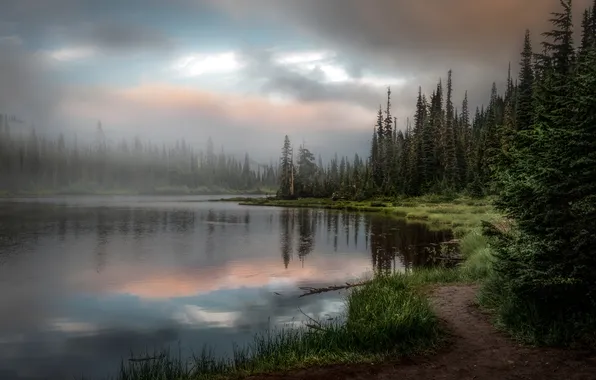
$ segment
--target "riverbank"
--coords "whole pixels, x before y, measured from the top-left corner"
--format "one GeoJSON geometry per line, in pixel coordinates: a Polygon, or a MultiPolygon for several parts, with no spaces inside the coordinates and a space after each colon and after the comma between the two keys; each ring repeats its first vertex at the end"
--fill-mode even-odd
{"type": "MultiPolygon", "coordinates": [[[[233,378],[334,365],[350,366],[359,363],[382,363],[400,358],[427,356],[439,352],[449,341],[449,327],[442,323],[429,298],[430,291],[438,284],[473,284],[485,278],[490,270],[491,256],[487,241],[479,229],[479,220],[497,217],[488,201],[462,198],[452,203],[429,198],[423,204],[422,199],[387,201],[381,206],[378,201],[342,203],[317,200],[319,207],[355,211],[380,211],[392,216],[404,218],[410,215],[410,220],[430,222],[457,227],[461,253],[465,259],[461,265],[454,269],[440,268],[415,270],[406,274],[394,274],[387,276],[377,276],[364,286],[353,288],[346,297],[346,307],[343,322],[309,320],[302,328],[272,331],[266,334],[257,336],[251,345],[237,349],[232,358],[218,359],[204,351],[187,363],[166,354],[153,360],[126,362],[116,379],[173,378],[184,380],[208,378],[233,378]]],[[[312,207],[314,200],[283,201],[242,199],[242,204],[296,207],[312,207]]]]}
{"type": "Polygon", "coordinates": [[[429,297],[433,309],[451,334],[445,345],[432,356],[424,355],[398,359],[394,358],[380,363],[372,363],[328,366],[249,377],[252,380],[295,380],[302,379],[317,380],[340,379],[365,380],[374,379],[380,380],[397,379],[423,380],[432,379],[456,380],[475,379],[491,380],[512,379],[541,380],[558,380],[563,378],[571,380],[584,380],[593,379],[596,372],[596,356],[588,352],[522,346],[495,330],[488,315],[475,306],[479,285],[446,285],[433,287],[429,297]]]}

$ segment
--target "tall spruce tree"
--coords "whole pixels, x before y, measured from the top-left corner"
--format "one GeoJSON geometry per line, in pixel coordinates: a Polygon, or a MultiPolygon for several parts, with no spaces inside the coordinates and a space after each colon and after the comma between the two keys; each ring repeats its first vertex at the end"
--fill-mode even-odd
{"type": "Polygon", "coordinates": [[[517,100],[516,121],[516,130],[525,130],[529,129],[533,121],[533,107],[534,85],[533,56],[531,41],[530,36],[530,31],[526,29],[524,40],[524,45],[521,57],[519,77],[519,84],[517,100]]]}
{"type": "Polygon", "coordinates": [[[596,225],[596,155],[596,98],[594,94],[596,83],[596,57],[593,50],[587,49],[585,58],[575,63],[572,35],[571,0],[561,0],[562,12],[554,13],[551,19],[553,30],[543,35],[549,39],[544,44],[544,53],[539,56],[539,74],[536,78],[533,123],[515,134],[510,166],[501,168],[502,190],[496,202],[498,208],[516,222],[515,233],[506,236],[492,230],[499,238],[495,247],[497,251],[495,286],[500,289],[499,314],[502,322],[514,329],[520,329],[543,342],[558,343],[562,340],[580,338],[586,323],[596,311],[596,232],[590,226],[596,225]],[[571,324],[566,320],[573,319],[571,324]]]}

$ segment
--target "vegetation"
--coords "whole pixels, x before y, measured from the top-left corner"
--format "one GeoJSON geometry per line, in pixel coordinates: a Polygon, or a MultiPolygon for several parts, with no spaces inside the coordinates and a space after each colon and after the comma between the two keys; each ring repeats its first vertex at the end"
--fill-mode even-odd
{"type": "Polygon", "coordinates": [[[133,142],[123,141],[115,145],[105,135],[100,123],[97,128],[96,140],[90,144],[83,144],[75,138],[69,143],[62,134],[55,140],[40,136],[33,129],[28,137],[13,128],[18,120],[0,114],[0,194],[12,195],[67,194],[209,194],[260,192],[276,187],[277,169],[272,165],[261,165],[251,160],[247,153],[242,161],[225,154],[222,147],[220,154],[215,153],[212,139],[208,140],[206,151],[195,150],[183,140],[172,146],[160,146],[135,138],[133,142]]]}
{"type": "Polygon", "coordinates": [[[543,53],[536,55],[533,67],[529,61],[529,43],[524,50],[520,86],[524,87],[522,100],[529,105],[522,110],[523,128],[516,131],[500,165],[496,165],[494,176],[500,190],[496,205],[504,214],[515,222],[513,230],[503,231],[489,225],[484,226],[486,234],[493,237],[497,258],[492,275],[484,290],[482,300],[485,305],[494,309],[502,326],[524,340],[536,344],[586,344],[595,346],[596,338],[596,162],[596,6],[584,13],[581,45],[577,50],[573,43],[572,9],[570,0],[561,0],[562,10],[552,15],[553,30],[544,34],[543,53]]]}
{"type": "MultiPolygon", "coordinates": [[[[501,97],[493,84],[489,105],[477,111],[471,124],[465,98],[459,111],[452,104],[452,79],[449,71],[445,96],[441,81],[429,99],[419,91],[413,129],[408,122],[405,134],[398,130],[390,108],[390,90],[385,110],[380,109],[368,159],[333,159],[325,168],[320,161],[315,165],[313,154],[301,145],[295,165],[289,137],[285,139],[280,169],[278,198],[244,201],[251,204],[299,207],[317,207],[365,211],[380,211],[413,219],[453,223],[465,261],[455,269],[429,268],[387,276],[379,272],[368,285],[354,289],[348,296],[345,323],[323,324],[313,321],[301,330],[288,330],[257,338],[253,347],[238,351],[233,360],[219,361],[203,356],[179,378],[198,378],[200,374],[222,375],[241,374],[292,368],[316,364],[374,360],[431,349],[441,342],[441,330],[422,292],[426,284],[483,281],[480,304],[494,311],[498,325],[527,343],[559,345],[594,345],[596,339],[596,196],[596,5],[584,13],[582,24],[582,41],[578,50],[573,44],[571,0],[560,0],[563,9],[552,17],[553,30],[546,33],[542,54],[533,54],[529,30],[525,35],[519,79],[515,85],[509,74],[505,94],[501,97]],[[505,219],[495,220],[489,205],[466,197],[454,198],[456,192],[474,196],[490,194],[505,219]],[[423,195],[414,201],[401,197],[423,195]],[[483,215],[478,218],[460,216],[483,215]]],[[[123,367],[120,379],[165,378],[166,365],[155,363],[141,365],[143,373],[135,372],[134,365],[123,367]]]]}
{"type": "Polygon", "coordinates": [[[418,274],[377,276],[367,285],[354,289],[347,297],[344,321],[322,322],[311,320],[301,328],[273,330],[265,334],[257,335],[250,346],[236,349],[232,358],[216,358],[205,350],[190,361],[180,360],[166,352],[159,360],[124,363],[117,379],[191,379],[231,377],[334,363],[372,362],[431,351],[439,347],[444,339],[442,328],[419,285],[431,282],[461,281],[456,270],[423,270],[418,274]]]}
{"type": "Polygon", "coordinates": [[[248,155],[243,164],[222,154],[216,156],[210,143],[205,154],[191,150],[185,143],[162,149],[136,140],[131,149],[126,143],[110,148],[100,130],[97,144],[82,148],[75,143],[67,149],[63,136],[54,142],[38,138],[34,132],[26,139],[12,137],[6,121],[0,132],[0,188],[8,191],[48,186],[54,189],[88,182],[108,187],[153,188],[184,185],[189,189],[213,185],[237,190],[279,184],[276,198],[243,200],[244,204],[271,206],[315,207],[357,211],[381,211],[391,215],[453,226],[458,236],[465,261],[455,269],[437,268],[414,270],[406,274],[377,274],[369,283],[348,293],[344,320],[327,323],[312,320],[302,328],[274,331],[256,337],[251,346],[237,349],[232,359],[217,359],[206,351],[189,364],[166,355],[161,359],[124,364],[117,379],[194,379],[206,376],[241,375],[320,364],[372,361],[431,350],[442,342],[441,328],[422,290],[429,284],[483,281],[480,303],[493,311],[498,325],[526,343],[556,345],[596,345],[596,126],[596,4],[583,13],[581,46],[574,46],[571,0],[560,0],[562,9],[551,17],[552,30],[544,34],[542,53],[534,54],[529,30],[525,33],[518,80],[514,82],[510,70],[503,95],[493,82],[487,107],[478,108],[471,118],[466,94],[459,109],[453,101],[453,76],[449,70],[445,87],[441,79],[430,96],[418,92],[414,122],[407,121],[405,131],[399,130],[391,108],[391,93],[388,89],[386,106],[379,108],[367,158],[334,158],[326,165],[302,144],[295,157],[289,136],[285,137],[279,166],[251,170],[248,155]],[[497,211],[505,218],[497,221],[497,211]]]}
{"type": "Polygon", "coordinates": [[[413,127],[407,119],[405,132],[398,129],[397,120],[391,113],[391,92],[389,88],[386,108],[378,111],[376,126],[372,136],[369,157],[365,160],[356,155],[351,162],[348,157],[334,158],[325,167],[320,159],[315,163],[314,155],[304,145],[300,145],[295,165],[289,137],[285,137],[281,158],[278,197],[285,199],[300,197],[327,197],[361,200],[379,197],[414,196],[429,194],[455,194],[464,192],[476,197],[495,193],[491,178],[490,166],[497,162],[501,154],[501,143],[506,143],[504,127],[513,125],[513,105],[517,100],[517,89],[509,75],[507,90],[503,97],[498,94],[494,83],[488,108],[477,109],[472,123],[469,115],[467,93],[461,104],[461,110],[454,106],[452,98],[452,72],[448,71],[446,93],[441,80],[429,98],[419,90],[413,127]]]}
{"type": "Polygon", "coordinates": [[[372,212],[382,212],[389,216],[397,217],[416,222],[422,221],[447,227],[467,227],[478,226],[481,220],[493,220],[498,216],[488,198],[478,199],[463,197],[421,196],[422,197],[381,199],[366,201],[335,201],[323,198],[305,198],[292,200],[273,198],[232,198],[231,201],[239,201],[243,205],[250,205],[284,207],[333,209],[347,211],[372,212]]]}
{"type": "MultiPolygon", "coordinates": [[[[505,93],[501,96],[493,83],[489,105],[478,110],[470,124],[466,97],[462,102],[461,111],[455,109],[452,100],[452,76],[449,70],[446,90],[440,81],[429,98],[419,91],[413,129],[408,122],[405,134],[398,130],[390,108],[390,91],[385,109],[379,109],[368,161],[363,161],[357,155],[351,163],[345,158],[332,160],[328,167],[312,165],[312,155],[302,145],[292,176],[280,176],[279,199],[309,196],[356,200],[405,195],[466,193],[473,196],[494,194],[496,208],[511,222],[511,228],[501,229],[486,222],[484,231],[497,252],[482,298],[483,305],[494,310],[500,325],[525,341],[540,344],[595,344],[596,326],[596,124],[596,4],[583,13],[580,47],[573,45],[572,0],[560,0],[562,10],[551,15],[552,30],[543,34],[542,52],[536,55],[532,50],[530,31],[525,34],[518,82],[514,83],[509,70],[505,93]]],[[[338,200],[336,207],[399,212],[399,207],[385,202],[356,203],[338,200]]],[[[409,210],[407,218],[440,221],[435,210],[420,212],[409,210]]],[[[282,201],[265,201],[272,204],[284,205],[282,201]]],[[[312,206],[315,201],[299,201],[312,206]]]]}

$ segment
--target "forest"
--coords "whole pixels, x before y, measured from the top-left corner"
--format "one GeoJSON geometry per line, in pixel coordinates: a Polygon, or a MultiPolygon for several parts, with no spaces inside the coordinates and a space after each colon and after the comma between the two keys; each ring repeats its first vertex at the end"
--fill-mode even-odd
{"type": "Polygon", "coordinates": [[[97,125],[95,139],[90,143],[80,143],[75,136],[68,140],[62,133],[55,139],[38,136],[33,128],[28,135],[23,134],[18,119],[0,114],[0,193],[15,194],[30,193],[34,194],[47,193],[81,194],[96,193],[126,193],[167,194],[206,193],[217,194],[233,191],[240,192],[259,191],[263,192],[276,187],[277,171],[275,165],[262,165],[252,161],[247,153],[242,161],[225,153],[222,146],[220,153],[216,153],[212,139],[208,140],[206,150],[196,150],[182,139],[170,146],[164,144],[158,145],[136,137],[131,141],[122,140],[116,144],[104,133],[101,123],[97,125]]]}
{"type": "MultiPolygon", "coordinates": [[[[476,108],[472,118],[468,106],[467,91],[460,108],[454,105],[452,74],[451,69],[447,74],[446,86],[441,79],[429,97],[419,89],[413,123],[407,120],[405,132],[398,128],[397,119],[391,112],[391,90],[387,89],[387,106],[379,108],[375,127],[371,137],[370,154],[365,159],[356,154],[353,159],[335,156],[326,167],[321,161],[315,162],[314,154],[302,144],[295,155],[290,139],[286,136],[279,165],[280,181],[278,196],[282,198],[309,197],[326,197],[333,196],[357,200],[400,195],[416,196],[426,194],[454,194],[464,192],[477,197],[496,193],[498,189],[493,178],[499,164],[505,162],[515,129],[528,123],[527,113],[532,111],[525,108],[533,95],[524,88],[533,85],[532,78],[521,78],[514,81],[509,70],[505,94],[498,94],[496,83],[492,85],[490,100],[487,107],[476,108]]],[[[533,75],[532,56],[529,34],[526,34],[523,66],[533,75]]]]}
{"type": "Polygon", "coordinates": [[[484,235],[491,238],[493,272],[481,292],[482,304],[495,310],[499,323],[518,336],[535,343],[555,344],[572,342],[593,343],[596,329],[596,4],[582,13],[580,42],[576,43],[571,0],[560,0],[561,10],[550,15],[552,30],[543,33],[539,51],[534,51],[531,32],[527,30],[524,37],[518,76],[514,79],[510,68],[504,93],[499,93],[493,82],[488,104],[470,112],[466,95],[458,107],[454,100],[452,74],[448,71],[446,83],[440,81],[429,96],[418,91],[415,116],[404,132],[399,130],[391,108],[391,91],[388,89],[386,106],[379,108],[368,157],[335,158],[326,166],[315,162],[314,154],[301,145],[295,155],[288,136],[284,141],[279,168],[279,198],[326,197],[359,200],[405,196],[462,194],[476,197],[489,196],[506,221],[506,228],[484,223],[484,235]]]}

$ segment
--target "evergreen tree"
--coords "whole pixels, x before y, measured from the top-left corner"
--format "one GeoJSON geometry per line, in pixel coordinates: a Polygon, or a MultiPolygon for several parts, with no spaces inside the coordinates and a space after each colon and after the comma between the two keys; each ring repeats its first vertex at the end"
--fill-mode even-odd
{"type": "Polygon", "coordinates": [[[544,35],[549,39],[541,56],[534,97],[534,120],[527,129],[520,130],[515,136],[510,152],[510,165],[502,167],[499,176],[502,186],[497,203],[498,208],[516,222],[514,232],[508,235],[490,230],[499,237],[495,246],[497,253],[495,287],[500,289],[499,312],[501,320],[512,328],[520,328],[519,321],[523,321],[524,334],[529,329],[535,334],[554,342],[581,334],[586,322],[596,311],[596,233],[589,226],[594,226],[596,221],[596,108],[596,57],[594,49],[588,49],[576,65],[572,40],[571,1],[561,0],[562,10],[551,19],[554,29],[544,35]]]}
{"type": "Polygon", "coordinates": [[[280,174],[279,181],[280,179],[280,184],[278,192],[278,196],[285,198],[289,198],[294,196],[294,172],[293,155],[293,151],[289,137],[286,135],[284,139],[284,143],[282,149],[282,154],[280,160],[280,174]]]}
{"type": "Polygon", "coordinates": [[[444,140],[442,144],[444,164],[444,179],[446,186],[450,189],[454,189],[457,183],[457,160],[455,136],[454,117],[454,109],[452,101],[452,71],[449,69],[448,76],[447,87],[446,110],[445,126],[443,136],[444,140]]]}
{"type": "Polygon", "coordinates": [[[532,59],[533,55],[530,37],[530,31],[526,29],[524,40],[524,45],[522,53],[522,58],[520,63],[519,86],[517,99],[516,124],[517,130],[525,130],[529,129],[533,121],[533,108],[534,86],[534,76],[532,59]]]}

